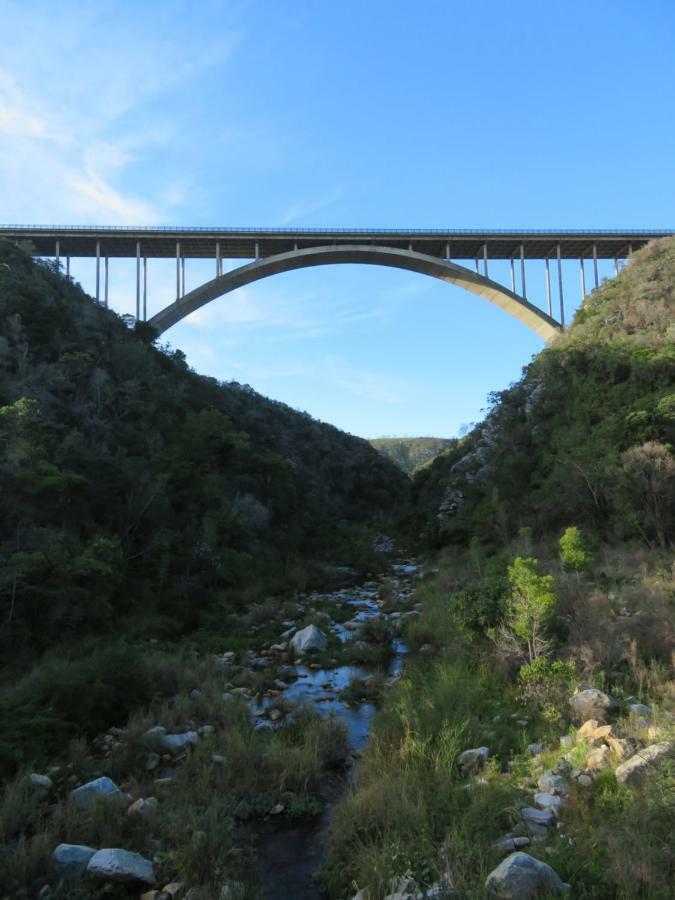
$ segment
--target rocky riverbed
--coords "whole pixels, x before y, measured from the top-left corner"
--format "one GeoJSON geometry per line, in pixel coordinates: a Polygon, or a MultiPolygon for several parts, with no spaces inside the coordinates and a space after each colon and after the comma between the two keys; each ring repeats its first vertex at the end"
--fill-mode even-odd
{"type": "MultiPolygon", "coordinates": [[[[42,900],[90,891],[86,896],[141,897],[145,900],[253,896],[315,900],[323,896],[314,876],[324,857],[325,833],[333,807],[353,778],[361,751],[367,746],[375,710],[382,693],[400,677],[407,649],[401,637],[406,620],[419,614],[412,583],[418,568],[413,560],[400,560],[386,573],[359,586],[301,595],[288,602],[247,610],[242,629],[230,633],[233,645],[245,637],[250,650],[227,649],[210,658],[191,655],[191,686],[144,712],[126,726],[115,726],[80,751],[80,758],[25,777],[18,787],[35,806],[54,839],[49,872],[38,892],[42,900]],[[167,825],[174,817],[204,821],[225,798],[229,821],[255,855],[255,864],[246,866],[254,884],[248,887],[220,871],[218,837],[205,828],[183,835],[167,825]],[[181,879],[175,860],[187,851],[192,869],[205,874],[181,879]],[[322,743],[318,753],[311,744],[314,738],[322,743]]],[[[228,852],[237,854],[237,837],[228,852]]]]}

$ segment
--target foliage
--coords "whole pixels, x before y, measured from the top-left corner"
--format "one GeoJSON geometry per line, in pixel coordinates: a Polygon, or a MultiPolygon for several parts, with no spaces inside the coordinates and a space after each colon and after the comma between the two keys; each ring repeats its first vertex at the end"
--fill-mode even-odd
{"type": "Polygon", "coordinates": [[[581,572],[589,566],[593,558],[591,553],[585,546],[580,529],[572,525],[566,529],[559,541],[562,563],[565,568],[572,571],[581,572]]]}
{"type": "Polygon", "coordinates": [[[112,631],[121,616],[169,616],[177,634],[207,627],[250,602],[306,585],[328,563],[376,567],[371,538],[376,527],[391,529],[407,498],[408,479],[367,443],[262,396],[247,386],[201,377],[188,370],[181,352],[152,345],[112,312],[99,306],[50,265],[41,264],[4,240],[0,245],[0,640],[4,658],[27,665],[49,646],[95,631],[101,636],[112,631]]]}
{"type": "Polygon", "coordinates": [[[468,543],[474,535],[500,543],[516,535],[524,524],[532,528],[534,536],[563,530],[570,522],[601,540],[638,538],[667,547],[675,533],[675,512],[673,508],[673,447],[675,443],[675,328],[673,324],[675,271],[675,237],[655,242],[636,253],[618,277],[605,283],[586,298],[570,329],[535,357],[518,382],[491,396],[487,418],[414,477],[416,511],[410,526],[430,548],[468,543]]]}
{"type": "Polygon", "coordinates": [[[553,588],[553,576],[539,574],[537,561],[532,558],[517,557],[508,569],[510,595],[507,603],[505,623],[501,633],[503,637],[511,638],[519,653],[520,645],[524,645],[530,664],[548,652],[550,643],[547,636],[547,628],[553,617],[558,602],[558,598],[553,588]]]}

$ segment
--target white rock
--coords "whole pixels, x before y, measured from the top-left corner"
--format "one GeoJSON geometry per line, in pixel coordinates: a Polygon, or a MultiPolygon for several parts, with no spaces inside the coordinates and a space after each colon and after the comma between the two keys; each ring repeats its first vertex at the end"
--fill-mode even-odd
{"type": "Polygon", "coordinates": [[[549,894],[566,893],[571,890],[570,886],[562,882],[558,875],[551,867],[523,852],[515,852],[502,861],[499,866],[490,873],[486,880],[486,887],[491,895],[506,900],[528,900],[549,894]]]}
{"type": "Polygon", "coordinates": [[[52,789],[53,785],[52,779],[49,776],[35,773],[32,773],[24,777],[23,782],[24,786],[34,793],[39,794],[47,794],[52,789]]]}
{"type": "Polygon", "coordinates": [[[487,747],[470,748],[462,752],[457,759],[458,766],[463,775],[479,770],[484,764],[489,757],[491,750],[487,747]]]}
{"type": "Polygon", "coordinates": [[[152,862],[146,859],[139,854],[116,848],[98,850],[88,863],[87,872],[95,877],[107,880],[127,882],[132,881],[140,881],[153,886],[156,880],[152,862]]]}
{"type": "Polygon", "coordinates": [[[80,876],[86,869],[89,862],[96,852],[96,849],[83,845],[78,845],[63,843],[57,846],[53,852],[52,857],[52,865],[56,873],[61,877],[65,879],[74,879],[80,876]]]}
{"type": "Polygon", "coordinates": [[[615,773],[618,782],[633,785],[638,785],[652,767],[656,766],[672,752],[674,746],[669,742],[664,742],[651,745],[641,750],[616,768],[615,773]]]}
{"type": "Polygon", "coordinates": [[[122,793],[115,783],[109,778],[104,776],[87,783],[71,791],[70,798],[80,806],[86,806],[98,799],[103,798],[113,798],[118,799],[123,797],[122,793]]]}
{"type": "Polygon", "coordinates": [[[549,809],[556,813],[560,810],[562,803],[561,797],[554,794],[543,792],[539,792],[534,795],[534,803],[540,808],[544,810],[549,809]]]}
{"type": "Polygon", "coordinates": [[[199,741],[199,735],[194,731],[190,731],[180,734],[166,734],[159,737],[159,744],[161,748],[171,753],[178,753],[189,746],[196,746],[199,741]]]}
{"type": "Polygon", "coordinates": [[[611,699],[608,695],[596,688],[589,688],[578,692],[570,698],[569,703],[574,713],[585,720],[590,719],[601,719],[605,718],[613,703],[611,699]]]}
{"type": "Polygon", "coordinates": [[[639,716],[647,718],[651,716],[653,710],[648,706],[641,703],[630,703],[629,706],[630,713],[635,716],[639,716]]]}
{"type": "Polygon", "coordinates": [[[325,636],[318,627],[312,624],[298,632],[292,637],[291,644],[297,653],[305,653],[311,651],[320,651],[325,649],[327,644],[325,636]]]}
{"type": "Polygon", "coordinates": [[[549,827],[555,825],[555,815],[552,809],[538,809],[531,807],[526,807],[521,810],[523,817],[528,824],[533,824],[539,826],[549,827]]]}
{"type": "Polygon", "coordinates": [[[569,786],[565,778],[552,772],[547,772],[538,779],[538,787],[541,792],[555,794],[562,796],[566,795],[569,791],[569,786]]]}

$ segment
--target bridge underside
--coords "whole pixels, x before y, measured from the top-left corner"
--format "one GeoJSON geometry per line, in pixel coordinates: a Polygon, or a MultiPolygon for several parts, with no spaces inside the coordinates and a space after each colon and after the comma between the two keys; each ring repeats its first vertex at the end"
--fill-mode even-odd
{"type": "Polygon", "coordinates": [[[393,248],[355,244],[338,246],[326,246],[277,254],[256,261],[219,276],[181,297],[150,319],[149,323],[159,335],[190,314],[206,304],[240,287],[270,276],[303,268],[341,263],[357,263],[393,267],[426,275],[460,286],[502,308],[534,330],[547,341],[560,332],[561,326],[552,318],[520,296],[488,278],[447,260],[413,251],[393,248]]]}
{"type": "Polygon", "coordinates": [[[176,300],[149,320],[159,334],[199,307],[243,285],[277,273],[305,267],[336,263],[360,263],[391,266],[428,275],[461,286],[506,310],[548,340],[564,328],[563,270],[565,261],[578,260],[581,297],[585,296],[589,265],[595,288],[600,284],[599,260],[614,260],[614,273],[619,274],[621,261],[652,240],[674,234],[672,230],[497,230],[347,229],[268,229],[138,227],[0,226],[0,238],[26,243],[35,256],[53,257],[58,267],[64,257],[66,276],[70,275],[71,258],[95,258],[95,299],[108,305],[110,258],[133,258],[136,264],[136,320],[147,320],[147,259],[176,259],[176,300]],[[545,262],[546,312],[529,302],[526,287],[526,261],[536,259],[545,262]],[[187,294],[185,290],[186,259],[214,259],[216,278],[187,294]],[[488,277],[488,263],[493,260],[507,260],[510,264],[510,290],[488,277]],[[224,259],[254,259],[249,264],[223,275],[224,259]],[[556,291],[559,322],[553,317],[552,265],[557,266],[556,291]],[[475,273],[454,261],[470,261],[475,273]]]}

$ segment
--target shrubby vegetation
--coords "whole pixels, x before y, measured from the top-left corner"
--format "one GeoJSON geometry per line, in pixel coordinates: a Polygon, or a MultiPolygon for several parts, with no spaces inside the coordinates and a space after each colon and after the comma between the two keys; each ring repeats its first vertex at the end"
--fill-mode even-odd
{"type": "Polygon", "coordinates": [[[593,746],[577,735],[569,699],[580,684],[604,690],[612,698],[613,733],[622,736],[593,775],[572,785],[557,828],[526,851],[550,864],[582,900],[659,900],[671,896],[675,870],[672,842],[675,760],[667,758],[639,790],[616,781],[617,754],[658,741],[675,746],[675,674],[673,670],[675,573],[672,551],[675,529],[675,240],[667,239],[640,250],[618,278],[588,296],[571,329],[533,360],[518,383],[493,397],[486,420],[416,474],[412,530],[434,557],[435,574],[416,592],[423,602],[423,616],[408,625],[407,638],[413,651],[403,682],[387,694],[354,790],[335,814],[324,878],[332,897],[350,896],[357,885],[379,900],[409,876],[419,888],[452,888],[451,896],[486,898],[485,878],[508,852],[494,845],[504,835],[528,836],[520,809],[532,805],[539,775],[553,768],[566,773],[586,766],[593,746]],[[467,784],[456,761],[461,750],[489,746],[492,755],[482,773],[467,784]],[[637,701],[652,709],[647,721],[629,711],[637,701]],[[561,738],[572,748],[565,759],[561,738]]]}
{"type": "Polygon", "coordinates": [[[664,548],[675,534],[675,465],[672,448],[675,441],[675,240],[664,239],[639,250],[617,279],[606,282],[586,299],[569,331],[536,357],[517,384],[490,396],[491,410],[483,423],[416,475],[418,511],[414,526],[429,547],[468,543],[474,535],[494,547],[516,535],[521,526],[531,527],[535,536],[574,525],[601,540],[623,540],[635,537],[664,548]]]}
{"type": "Polygon", "coordinates": [[[8,242],[0,242],[0,651],[5,668],[0,703],[0,767],[76,734],[94,733],[111,714],[121,721],[134,705],[145,701],[153,688],[143,669],[149,640],[177,641],[187,635],[205,646],[237,625],[232,619],[253,604],[332,578],[336,564],[366,569],[376,566],[372,538],[375,528],[390,527],[407,501],[408,479],[363,440],[345,434],[237,383],[219,383],[188,370],[181,352],[149,344],[145,325],[137,328],[94,302],[49,265],[36,261],[8,242]],[[42,670],[17,681],[33,664],[42,659],[42,670]]]}

